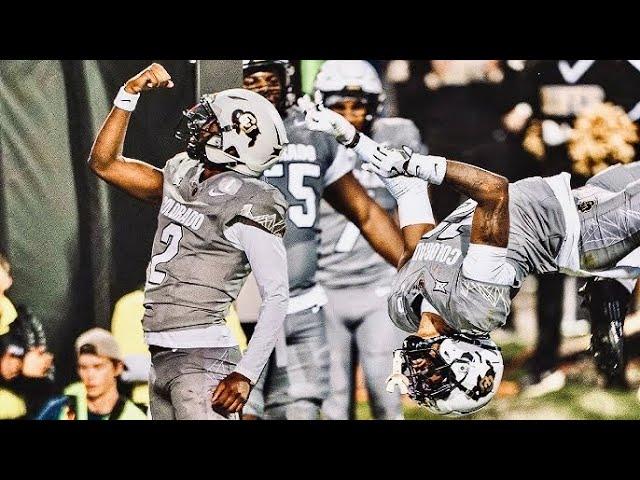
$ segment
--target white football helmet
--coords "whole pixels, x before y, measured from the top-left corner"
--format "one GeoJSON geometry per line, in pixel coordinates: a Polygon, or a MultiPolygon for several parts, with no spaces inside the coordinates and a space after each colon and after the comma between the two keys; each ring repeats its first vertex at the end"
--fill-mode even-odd
{"type": "Polygon", "coordinates": [[[368,62],[361,60],[328,60],[322,66],[315,79],[314,88],[322,94],[322,102],[327,108],[347,97],[355,97],[361,99],[367,107],[368,116],[367,121],[371,121],[375,115],[381,112],[385,98],[382,83],[374,67],[368,62]]]}
{"type": "Polygon", "coordinates": [[[257,177],[277,162],[284,146],[288,143],[286,131],[282,119],[276,109],[267,99],[256,93],[243,89],[230,89],[214,94],[203,95],[199,103],[187,111],[183,112],[184,116],[176,134],[177,138],[188,142],[187,151],[190,157],[204,162],[222,165],[245,175],[257,177]]]}
{"type": "Polygon", "coordinates": [[[401,349],[394,351],[394,370],[387,382],[387,390],[392,392],[397,385],[402,393],[408,393],[411,398],[434,413],[447,416],[462,416],[478,411],[492,399],[498,389],[504,370],[503,360],[499,349],[489,337],[472,337],[460,334],[449,336],[439,336],[426,339],[413,335],[406,338],[401,349]]]}

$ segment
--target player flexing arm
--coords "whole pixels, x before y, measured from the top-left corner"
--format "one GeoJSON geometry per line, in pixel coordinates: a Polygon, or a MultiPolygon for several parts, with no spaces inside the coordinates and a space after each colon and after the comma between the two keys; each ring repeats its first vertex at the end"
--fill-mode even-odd
{"type": "Polygon", "coordinates": [[[171,77],[162,65],[155,63],[127,81],[121,89],[114,106],[103,124],[93,145],[89,159],[89,167],[103,180],[136,198],[151,203],[159,203],[162,197],[163,183],[163,174],[161,170],[147,163],[127,158],[122,155],[124,142],[130,118],[141,92],[159,88],[170,88],[174,86],[171,77]]]}
{"type": "MultiPolygon", "coordinates": [[[[224,233],[229,235],[234,246],[244,252],[256,276],[263,300],[257,329],[245,355],[234,370],[219,382],[211,398],[210,406],[223,416],[240,411],[247,399],[251,386],[257,379],[275,342],[275,338],[283,323],[288,301],[286,257],[282,240],[282,232],[265,231],[260,224],[240,219],[224,233]],[[278,259],[278,269],[266,260],[278,259]]],[[[122,154],[124,141],[129,119],[141,92],[157,88],[172,88],[174,84],[165,69],[159,64],[152,65],[126,82],[114,102],[115,106],[108,115],[94,143],[89,160],[89,166],[99,177],[136,198],[151,203],[158,204],[162,198],[164,177],[163,171],[141,161],[126,158],[122,154]]],[[[214,158],[197,158],[204,164],[203,181],[226,170],[223,164],[231,162],[229,158],[214,155],[214,158]]],[[[241,157],[230,163],[243,175],[255,176],[246,172],[257,171],[275,159],[254,159],[250,167],[241,157]]],[[[205,144],[210,140],[215,131],[204,131],[195,127],[193,142],[205,144]]],[[[224,109],[229,109],[229,98],[221,93],[219,97],[226,107],[221,107],[219,115],[225,114],[224,122],[229,122],[232,115],[224,109]]],[[[274,207],[281,219],[285,216],[286,204],[283,198],[279,205],[274,207]]],[[[234,145],[234,133],[225,131],[229,144],[234,145]]],[[[272,121],[282,123],[274,109],[272,121]]],[[[282,130],[281,139],[286,142],[283,126],[274,125],[282,130]]],[[[207,417],[200,411],[195,411],[196,417],[207,417]]],[[[282,145],[278,144],[277,149],[270,147],[269,152],[280,150],[282,145]]]]}

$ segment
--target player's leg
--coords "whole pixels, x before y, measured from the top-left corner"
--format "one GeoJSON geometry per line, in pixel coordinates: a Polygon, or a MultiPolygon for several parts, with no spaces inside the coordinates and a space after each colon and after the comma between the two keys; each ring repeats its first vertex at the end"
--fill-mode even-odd
{"type": "Polygon", "coordinates": [[[640,179],[640,162],[636,162],[626,165],[619,164],[611,166],[594,176],[587,181],[587,185],[591,185],[599,187],[612,192],[618,192],[623,190],[631,183],[640,179]]]}
{"type": "Polygon", "coordinates": [[[158,350],[157,347],[150,346],[150,350],[152,354],[152,358],[149,376],[149,407],[152,420],[175,420],[175,414],[168,388],[168,384],[172,377],[167,363],[162,361],[166,350],[158,350]]]}
{"type": "Polygon", "coordinates": [[[623,325],[631,295],[630,291],[619,282],[613,279],[596,278],[589,280],[581,291],[583,295],[591,317],[591,347],[597,369],[604,377],[607,386],[616,387],[626,387],[625,371],[626,363],[624,348],[623,325]]]}
{"type": "Polygon", "coordinates": [[[285,327],[287,339],[287,370],[289,385],[288,393],[289,401],[286,410],[286,419],[319,419],[322,402],[327,398],[329,387],[329,351],[326,339],[324,309],[311,309],[288,315],[285,321],[285,327]]]}
{"type": "Polygon", "coordinates": [[[176,376],[169,383],[171,398],[177,420],[214,420],[239,419],[238,414],[232,414],[227,417],[214,412],[211,406],[211,395],[221,380],[234,370],[241,357],[238,347],[224,347],[222,348],[209,348],[177,349],[171,352],[170,361],[170,367],[176,376]]]}
{"type": "Polygon", "coordinates": [[[580,189],[574,190],[577,200],[581,231],[581,255],[580,260],[582,268],[593,270],[612,267],[623,258],[640,246],[640,180],[636,180],[625,187],[622,191],[615,193],[589,185],[580,189]]]}
{"type": "Polygon", "coordinates": [[[329,395],[322,405],[322,413],[325,418],[331,420],[348,420],[349,416],[354,385],[352,381],[353,361],[353,353],[352,344],[353,336],[344,311],[350,307],[347,300],[352,289],[339,290],[335,289],[327,289],[328,304],[324,307],[326,316],[326,331],[330,362],[329,371],[329,395]]]}
{"type": "Polygon", "coordinates": [[[537,314],[538,334],[535,351],[528,361],[526,367],[527,373],[521,379],[522,394],[526,397],[537,397],[563,388],[566,380],[564,373],[558,368],[561,339],[560,326],[563,313],[563,301],[565,289],[564,281],[566,277],[560,273],[553,272],[538,276],[537,303],[537,314]]]}
{"type": "Polygon", "coordinates": [[[271,357],[268,374],[265,378],[263,393],[264,399],[264,420],[287,420],[286,412],[289,401],[289,381],[287,367],[287,358],[286,345],[283,343],[284,352],[280,350],[281,347],[277,346],[271,357]]]}
{"type": "Polygon", "coordinates": [[[371,410],[374,418],[382,420],[394,420],[403,419],[401,397],[399,392],[390,393],[386,391],[386,379],[391,374],[392,366],[393,351],[401,346],[406,333],[395,327],[389,318],[387,311],[386,296],[377,296],[370,288],[368,297],[373,308],[368,312],[356,333],[356,339],[370,402],[371,410]]]}
{"type": "MultiPolygon", "coordinates": [[[[623,336],[624,321],[636,280],[590,279],[581,291],[586,305],[590,313],[592,325],[591,347],[597,368],[603,375],[608,386],[622,386],[626,385],[625,374],[625,360],[623,336]]],[[[589,202],[600,203],[602,197],[606,197],[596,189],[601,189],[611,192],[623,192],[629,185],[640,180],[640,162],[627,165],[613,165],[590,179],[585,188],[579,190],[579,207],[581,201],[584,209],[591,208],[589,202]]],[[[619,262],[623,265],[640,266],[640,249],[637,248],[619,262]]],[[[610,202],[614,205],[624,203],[613,196],[607,196],[603,203],[610,202]]],[[[598,224],[592,216],[591,221],[592,228],[597,228],[598,224]]],[[[632,220],[634,215],[632,211],[627,219],[622,218],[623,221],[632,220]]],[[[614,228],[609,223],[605,223],[605,230],[614,228]]],[[[635,213],[636,217],[640,214],[637,209],[635,213]]]]}

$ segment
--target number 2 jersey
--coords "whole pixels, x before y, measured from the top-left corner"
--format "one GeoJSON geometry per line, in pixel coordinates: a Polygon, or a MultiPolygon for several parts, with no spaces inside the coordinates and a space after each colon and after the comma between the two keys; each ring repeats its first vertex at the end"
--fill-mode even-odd
{"type": "Polygon", "coordinates": [[[316,284],[316,273],[318,266],[318,250],[320,243],[320,232],[319,221],[320,201],[326,187],[353,169],[352,162],[340,161],[337,156],[347,154],[339,149],[339,145],[333,137],[322,132],[312,131],[305,127],[303,112],[296,107],[291,107],[287,112],[284,122],[289,142],[280,156],[280,161],[264,173],[262,178],[282,192],[290,206],[286,218],[286,231],[284,242],[287,253],[290,293],[291,297],[299,296],[310,291],[316,284]]]}
{"type": "MultiPolygon", "coordinates": [[[[317,278],[321,284],[329,288],[340,288],[367,285],[392,277],[395,269],[391,266],[372,248],[353,223],[323,200],[321,204],[320,213],[321,243],[320,247],[319,268],[317,278]]],[[[418,129],[411,120],[399,118],[381,118],[373,122],[371,129],[371,137],[376,143],[394,148],[399,148],[405,145],[417,152],[423,152],[424,150],[418,129]]],[[[339,146],[346,152],[337,161],[350,161],[354,166],[353,174],[374,200],[391,215],[397,209],[395,200],[375,173],[361,170],[362,163],[354,150],[339,146]]]]}
{"type": "Polygon", "coordinates": [[[510,311],[511,298],[515,295],[525,277],[532,272],[544,273],[559,270],[555,260],[566,232],[566,225],[560,203],[546,180],[540,177],[533,177],[509,184],[509,204],[510,222],[507,261],[515,269],[515,278],[511,287],[468,279],[462,272],[462,264],[468,251],[472,220],[477,203],[472,200],[466,201],[420,240],[412,257],[397,274],[388,301],[389,314],[395,324],[405,331],[414,332],[418,329],[422,310],[439,314],[450,327],[459,332],[475,335],[485,334],[503,325],[510,311]]]}
{"type": "Polygon", "coordinates": [[[237,221],[249,220],[275,235],[283,236],[285,228],[284,218],[287,206],[286,201],[278,190],[264,182],[232,171],[221,173],[199,183],[203,168],[200,162],[189,158],[185,152],[168,160],[164,168],[163,198],[158,215],[158,226],[154,239],[145,288],[145,313],[143,324],[145,332],[155,332],[201,326],[223,325],[231,302],[235,300],[251,269],[245,253],[232,245],[224,236],[224,230],[237,221]]]}

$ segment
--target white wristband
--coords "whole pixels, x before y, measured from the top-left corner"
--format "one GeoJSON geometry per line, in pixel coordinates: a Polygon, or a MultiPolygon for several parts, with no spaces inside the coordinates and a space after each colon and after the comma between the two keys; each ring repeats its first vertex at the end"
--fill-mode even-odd
{"type": "Polygon", "coordinates": [[[129,93],[125,90],[123,85],[120,89],[113,103],[117,108],[127,111],[131,112],[135,110],[138,100],[140,97],[140,93],[134,94],[129,93]]]}
{"type": "Polygon", "coordinates": [[[411,175],[420,178],[430,183],[440,185],[444,179],[446,173],[447,163],[445,157],[418,154],[414,153],[410,158],[406,168],[407,172],[411,175]]]}
{"type": "Polygon", "coordinates": [[[434,218],[426,187],[425,187],[424,191],[419,190],[413,190],[408,192],[397,200],[398,209],[398,213],[400,228],[411,225],[420,224],[435,224],[434,218]]]}

